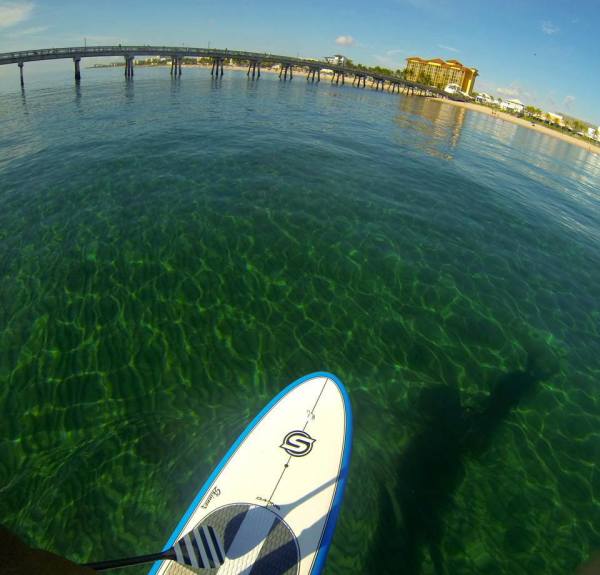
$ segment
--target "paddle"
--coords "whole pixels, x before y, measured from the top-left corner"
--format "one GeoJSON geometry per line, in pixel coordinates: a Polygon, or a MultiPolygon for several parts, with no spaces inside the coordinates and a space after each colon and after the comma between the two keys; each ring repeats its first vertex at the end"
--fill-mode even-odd
{"type": "Polygon", "coordinates": [[[162,560],[172,560],[178,563],[196,568],[216,568],[224,563],[225,555],[222,545],[213,528],[208,525],[195,528],[175,542],[174,546],[163,552],[128,558],[89,563],[82,565],[97,571],[101,571],[162,560]]]}

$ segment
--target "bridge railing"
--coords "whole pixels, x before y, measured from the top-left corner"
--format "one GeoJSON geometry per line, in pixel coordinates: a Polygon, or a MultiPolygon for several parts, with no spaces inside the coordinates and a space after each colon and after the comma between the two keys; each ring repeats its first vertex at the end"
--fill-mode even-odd
{"type": "Polygon", "coordinates": [[[109,52],[116,56],[144,54],[171,55],[183,56],[188,55],[193,56],[200,54],[211,56],[224,56],[234,58],[241,58],[277,60],[307,62],[326,65],[326,60],[310,60],[268,53],[257,53],[253,52],[223,49],[191,47],[178,47],[149,45],[127,46],[117,45],[115,46],[94,46],[72,47],[42,49],[0,53],[0,60],[19,59],[26,59],[34,57],[55,56],[63,57],[76,56],[95,56],[104,55],[109,52]]]}

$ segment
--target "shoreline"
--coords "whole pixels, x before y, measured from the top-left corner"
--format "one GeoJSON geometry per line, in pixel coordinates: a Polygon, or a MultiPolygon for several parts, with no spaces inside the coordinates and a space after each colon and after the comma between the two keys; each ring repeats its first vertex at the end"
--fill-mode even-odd
{"type": "MultiPolygon", "coordinates": [[[[576,137],[562,133],[542,125],[512,115],[495,109],[473,103],[428,96],[418,96],[445,104],[463,108],[486,115],[524,127],[542,134],[556,138],[576,146],[589,152],[600,155],[600,145],[589,143],[576,137]]],[[[209,64],[183,64],[181,68],[200,68],[207,69],[211,67],[209,64]]],[[[246,72],[247,66],[230,65],[226,65],[225,69],[246,72]]],[[[261,73],[278,74],[280,70],[268,68],[261,68],[261,73]]],[[[145,65],[139,66],[151,68],[154,67],[169,68],[171,64],[155,64],[153,65],[145,65]]],[[[294,76],[303,77],[307,77],[307,72],[300,70],[294,70],[294,76]]],[[[110,68],[119,66],[93,66],[89,69],[98,68],[110,68]]],[[[372,89],[374,84],[370,83],[365,86],[372,89]]],[[[323,79],[329,79],[331,75],[325,74],[323,79]]],[[[351,86],[351,82],[345,82],[351,86]]]]}
{"type": "Polygon", "coordinates": [[[600,155],[600,146],[580,140],[579,138],[559,132],[545,126],[508,114],[504,112],[469,102],[464,102],[446,99],[434,98],[429,98],[432,100],[478,112],[505,121],[510,122],[548,136],[550,136],[579,147],[595,154],[600,155]]]}

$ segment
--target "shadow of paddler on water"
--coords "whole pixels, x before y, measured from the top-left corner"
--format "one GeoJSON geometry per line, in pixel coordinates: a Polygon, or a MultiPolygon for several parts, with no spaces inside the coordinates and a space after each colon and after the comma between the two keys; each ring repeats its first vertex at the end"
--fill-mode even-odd
{"type": "Polygon", "coordinates": [[[496,381],[487,397],[473,407],[463,407],[458,389],[447,385],[435,385],[422,389],[416,407],[418,431],[401,455],[395,467],[395,485],[381,484],[379,494],[379,517],[366,564],[379,574],[416,575],[420,573],[425,549],[429,553],[436,575],[447,574],[440,548],[443,536],[443,518],[464,475],[464,462],[467,457],[475,458],[481,456],[492,440],[495,432],[519,403],[536,391],[539,382],[548,378],[557,370],[555,362],[547,360],[544,365],[539,355],[529,354],[526,369],[503,374],[496,381]]]}

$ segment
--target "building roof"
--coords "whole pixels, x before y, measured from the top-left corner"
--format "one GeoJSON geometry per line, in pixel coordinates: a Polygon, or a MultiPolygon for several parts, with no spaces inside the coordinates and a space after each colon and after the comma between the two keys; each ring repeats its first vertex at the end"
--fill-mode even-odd
{"type": "Polygon", "coordinates": [[[450,67],[458,69],[464,69],[472,71],[475,75],[479,75],[477,69],[464,66],[460,61],[452,59],[444,61],[444,60],[440,58],[428,59],[424,59],[417,56],[406,58],[407,62],[414,61],[430,64],[438,65],[444,67],[450,67]]]}

